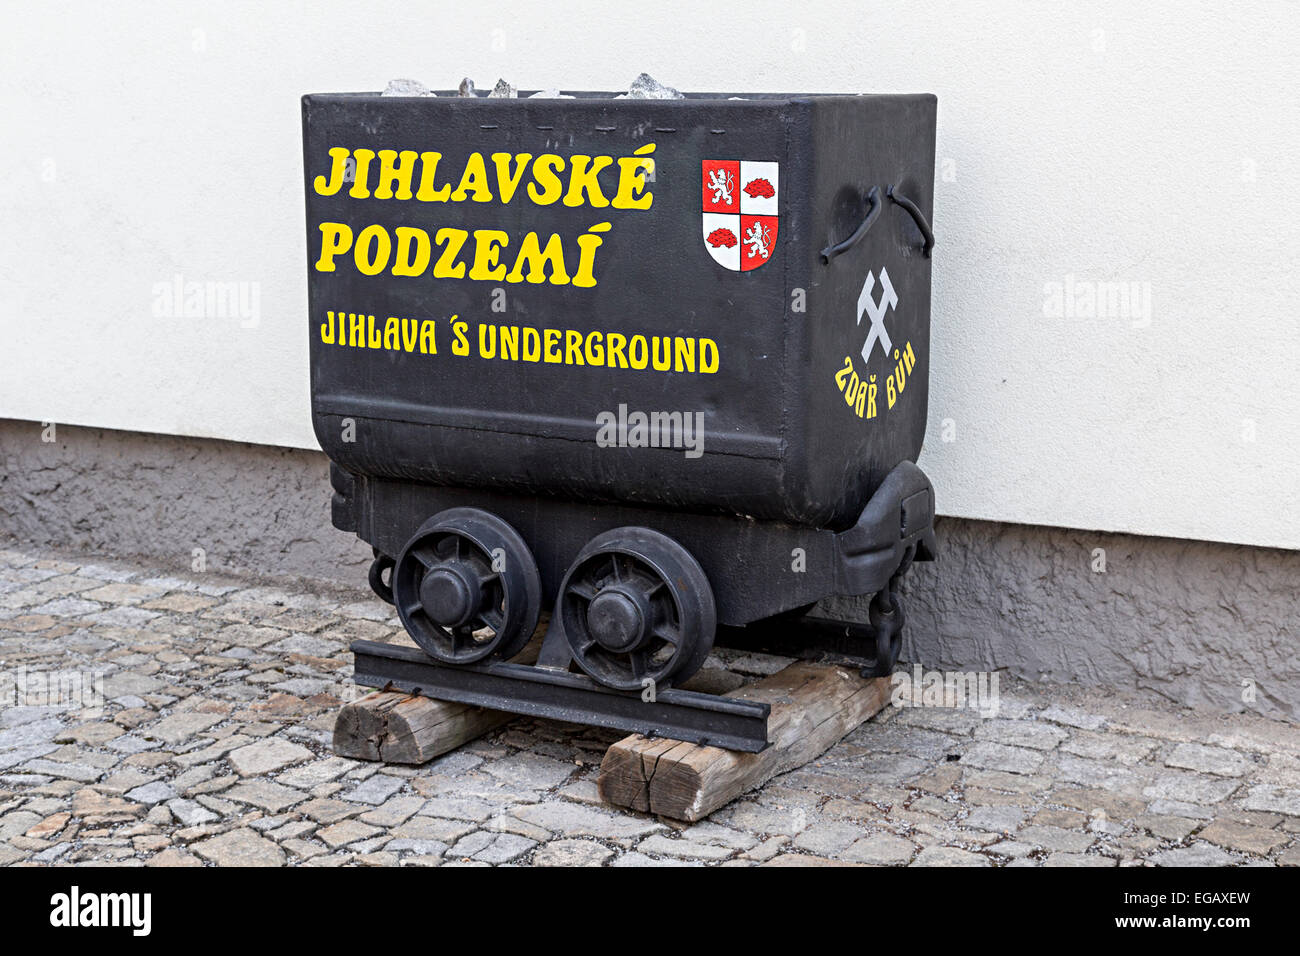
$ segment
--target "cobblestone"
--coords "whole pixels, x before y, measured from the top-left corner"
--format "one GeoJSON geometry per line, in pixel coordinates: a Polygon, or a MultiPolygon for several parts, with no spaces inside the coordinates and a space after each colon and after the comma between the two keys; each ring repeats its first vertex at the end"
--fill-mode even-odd
{"type": "Polygon", "coordinates": [[[198,855],[219,865],[228,866],[277,866],[285,863],[285,854],[277,844],[248,829],[238,829],[197,842],[192,848],[198,855]]]}
{"type": "Polygon", "coordinates": [[[915,852],[915,847],[910,841],[885,833],[876,833],[853,842],[842,855],[845,860],[875,865],[894,865],[907,863],[915,852]]]}
{"type": "Polygon", "coordinates": [[[539,849],[533,856],[532,863],[537,866],[599,866],[614,855],[614,851],[597,842],[585,840],[558,840],[539,849]]]}
{"type": "MultiPolygon", "coordinates": [[[[403,639],[390,608],[363,592],[285,586],[200,574],[184,575],[113,560],[0,549],[0,865],[96,863],[161,866],[262,865],[529,865],[562,866],[830,865],[1155,866],[1300,865],[1300,727],[1248,714],[1222,716],[1181,709],[1152,695],[1018,681],[1001,674],[998,714],[931,707],[888,709],[810,764],[779,777],[694,825],[686,825],[600,805],[595,786],[602,750],[620,735],[521,718],[422,767],[388,767],[336,757],[330,749],[333,712],[358,692],[350,683],[349,641],[403,639]],[[18,699],[16,674],[52,670],[102,680],[103,699],[64,701],[18,699]]],[[[721,651],[709,665],[728,687],[780,668],[783,659],[721,651]]]]}
{"type": "Polygon", "coordinates": [[[986,856],[955,847],[945,846],[931,846],[922,850],[913,861],[911,865],[923,867],[956,867],[989,866],[992,861],[986,856]]]}

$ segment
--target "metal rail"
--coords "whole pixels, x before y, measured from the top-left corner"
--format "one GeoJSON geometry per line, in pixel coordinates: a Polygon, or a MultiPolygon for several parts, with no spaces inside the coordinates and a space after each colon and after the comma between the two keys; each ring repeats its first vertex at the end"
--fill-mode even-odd
{"type": "Polygon", "coordinates": [[[354,682],[365,686],[392,689],[514,713],[605,727],[753,753],[766,749],[770,704],[671,688],[659,690],[652,701],[644,701],[640,693],[609,690],[584,675],[554,669],[503,662],[452,666],[443,666],[418,649],[369,641],[356,641],[351,646],[355,661],[354,682]]]}

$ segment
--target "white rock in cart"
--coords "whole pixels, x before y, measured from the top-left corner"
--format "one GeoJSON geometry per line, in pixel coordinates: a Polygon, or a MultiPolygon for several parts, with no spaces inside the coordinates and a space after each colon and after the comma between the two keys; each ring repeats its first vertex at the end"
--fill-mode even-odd
{"type": "Polygon", "coordinates": [[[630,86],[626,94],[622,94],[617,98],[662,99],[680,99],[685,98],[684,94],[674,88],[661,84],[648,74],[643,72],[637,76],[630,86]]]}
{"type": "Polygon", "coordinates": [[[466,77],[461,80],[458,90],[459,97],[472,97],[477,95],[475,85],[471,78],[466,77]]]}
{"type": "Polygon", "coordinates": [[[436,94],[417,81],[409,79],[394,79],[389,81],[381,96],[436,96],[436,94]]]}
{"type": "Polygon", "coordinates": [[[570,98],[575,98],[571,95],[561,93],[558,89],[552,88],[553,89],[542,90],[532,94],[527,98],[545,98],[549,99],[570,98]]]}
{"type": "Polygon", "coordinates": [[[489,98],[515,98],[517,95],[517,90],[503,79],[498,79],[497,83],[489,94],[489,98]]]}

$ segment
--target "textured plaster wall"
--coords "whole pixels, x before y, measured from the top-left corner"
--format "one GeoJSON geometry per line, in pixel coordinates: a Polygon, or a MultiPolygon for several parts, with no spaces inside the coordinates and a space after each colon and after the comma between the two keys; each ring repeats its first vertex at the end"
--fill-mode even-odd
{"type": "MultiPolygon", "coordinates": [[[[1179,703],[1221,711],[1254,710],[1300,720],[1300,555],[1293,551],[946,518],[938,521],[939,562],[915,566],[907,585],[908,628],[903,657],[930,666],[960,670],[1006,668],[1019,676],[1153,690],[1179,703]],[[1099,558],[1104,551],[1105,572],[1094,570],[1099,558]]],[[[865,602],[845,601],[844,611],[865,620],[865,602]]]]}
{"type": "Polygon", "coordinates": [[[0,420],[0,532],[32,546],[146,556],[164,566],[190,568],[195,548],[202,548],[206,569],[283,576],[307,576],[364,585],[371,551],[353,536],[336,531],[330,523],[328,460],[319,452],[237,443],[63,426],[56,426],[55,443],[42,442],[43,429],[34,423],[0,420]]]}
{"type": "MultiPolygon", "coordinates": [[[[1289,551],[946,518],[938,526],[941,562],[915,566],[907,584],[908,636],[903,657],[933,667],[961,670],[1001,669],[1032,678],[1154,690],[1178,702],[1218,711],[1251,710],[1300,720],[1300,646],[1298,642],[1300,554],[1289,551]],[[1254,682],[1255,702],[1243,700],[1244,680],[1254,682]]],[[[0,420],[0,534],[30,546],[146,556],[153,562],[188,568],[194,547],[204,548],[208,567],[280,577],[307,576],[360,587],[370,555],[367,547],[329,524],[327,461],[319,452],[61,426],[53,443],[44,443],[38,424],[0,420]]],[[[865,620],[865,603],[846,601],[838,610],[865,620]]]]}
{"type": "Polygon", "coordinates": [[[1084,3],[965,0],[757,1],[725,7],[684,0],[651,3],[381,0],[114,4],[83,0],[27,5],[0,30],[0,114],[5,121],[6,169],[0,180],[0,416],[314,448],[308,413],[306,288],[299,97],[306,92],[380,89],[390,77],[413,77],[446,89],[470,73],[484,86],[503,76],[522,88],[614,89],[644,70],[686,91],[933,92],[939,97],[933,352],[919,373],[931,376],[931,425],[922,464],[935,481],[944,515],[1300,548],[1300,458],[1294,390],[1300,327],[1293,317],[1300,285],[1300,63],[1300,4],[1106,0],[1084,3]],[[159,296],[175,281],[241,283],[249,294],[246,313],[179,316],[159,296]]]}

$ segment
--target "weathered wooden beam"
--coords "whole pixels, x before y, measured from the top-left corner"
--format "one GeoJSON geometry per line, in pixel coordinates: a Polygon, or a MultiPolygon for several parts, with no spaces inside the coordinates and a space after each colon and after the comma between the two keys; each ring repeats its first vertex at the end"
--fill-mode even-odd
{"type": "Polygon", "coordinates": [[[726,695],[768,702],[772,708],[769,723],[770,748],[756,755],[634,734],[610,746],[602,762],[597,785],[603,800],[612,804],[685,821],[696,821],[774,776],[812,761],[889,703],[891,682],[888,678],[863,679],[853,667],[798,662],[775,674],[726,695]]]}
{"type": "MultiPolygon", "coordinates": [[[[375,690],[341,708],[336,718],[332,747],[337,755],[351,758],[405,764],[421,764],[450,751],[513,719],[517,715],[466,704],[436,700],[399,691],[375,690]]],[[[514,658],[523,664],[536,661],[548,618],[544,613],[531,640],[514,658]]],[[[408,635],[400,634],[398,642],[414,646],[408,635]]]]}
{"type": "Polygon", "coordinates": [[[337,715],[333,738],[333,749],[338,756],[403,764],[421,764],[450,751],[511,720],[515,715],[465,704],[435,700],[399,692],[374,691],[355,701],[344,705],[337,715]]]}

